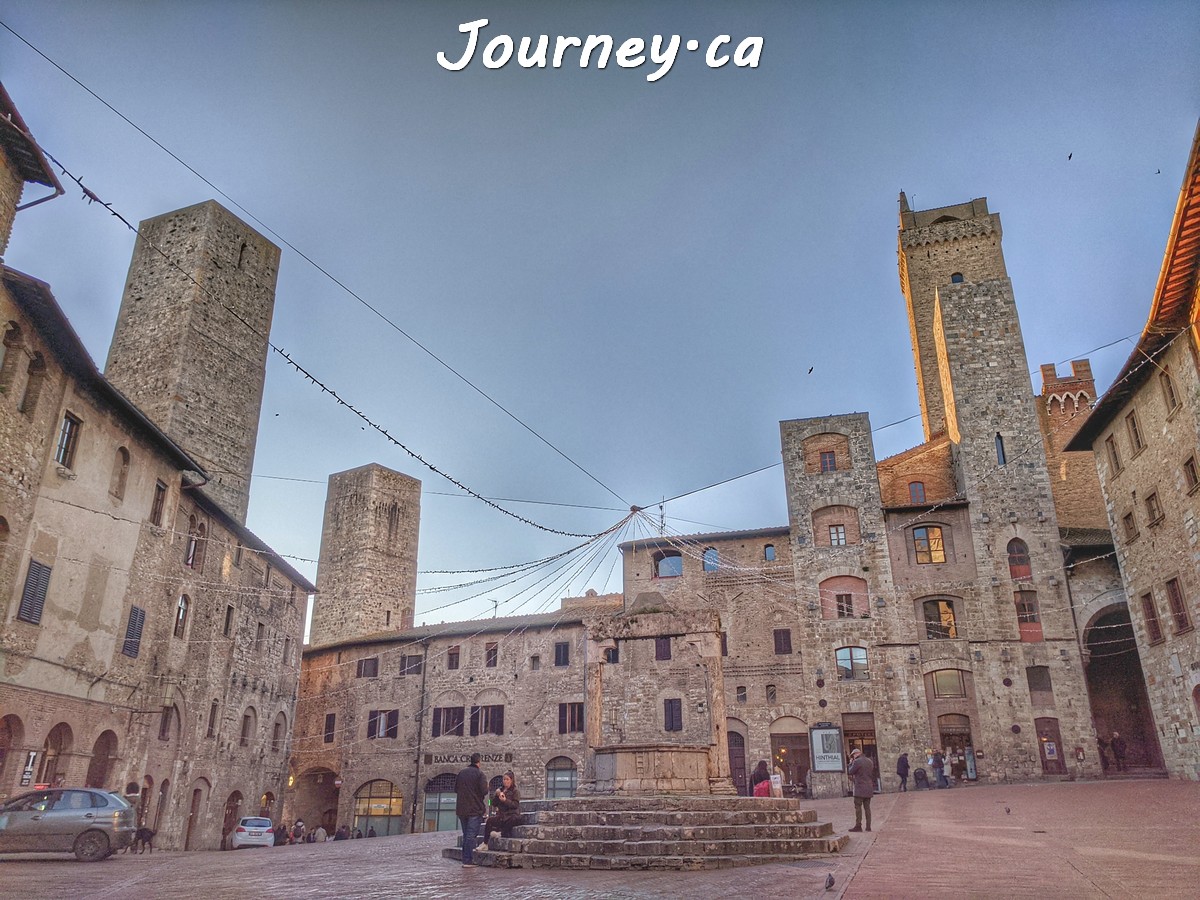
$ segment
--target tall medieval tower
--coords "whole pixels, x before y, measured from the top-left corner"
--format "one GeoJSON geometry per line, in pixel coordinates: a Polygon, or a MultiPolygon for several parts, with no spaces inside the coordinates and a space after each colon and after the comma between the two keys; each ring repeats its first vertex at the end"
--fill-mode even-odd
{"type": "Polygon", "coordinates": [[[317,646],[413,627],[414,619],[421,481],[374,463],[330,476],[326,502],[310,636],[310,644],[317,646]]]}
{"type": "Polygon", "coordinates": [[[212,200],[141,222],[104,375],[150,417],[153,422],[204,465],[212,480],[203,488],[231,515],[244,525],[263,394],[266,361],[280,255],[280,249],[220,205],[212,200]]]}

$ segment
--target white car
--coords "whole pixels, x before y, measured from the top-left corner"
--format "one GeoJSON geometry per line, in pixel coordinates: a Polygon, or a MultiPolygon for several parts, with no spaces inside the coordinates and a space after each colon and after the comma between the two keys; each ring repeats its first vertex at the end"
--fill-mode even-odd
{"type": "Polygon", "coordinates": [[[268,818],[260,817],[242,817],[231,834],[231,846],[235,850],[247,847],[273,847],[275,841],[272,821],[268,818]]]}

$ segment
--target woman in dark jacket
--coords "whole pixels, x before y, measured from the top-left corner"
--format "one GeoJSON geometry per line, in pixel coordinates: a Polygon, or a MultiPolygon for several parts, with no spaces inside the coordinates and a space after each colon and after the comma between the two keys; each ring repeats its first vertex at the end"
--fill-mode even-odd
{"type": "Polygon", "coordinates": [[[902,753],[899,757],[897,762],[896,773],[899,777],[900,781],[900,786],[899,790],[903,792],[907,792],[907,783],[910,767],[907,753],[902,753]]]}
{"type": "Polygon", "coordinates": [[[493,813],[486,821],[485,832],[489,837],[497,835],[506,838],[511,837],[513,827],[519,823],[520,815],[518,808],[520,799],[513,772],[504,773],[501,786],[496,790],[491,799],[493,813]]]}
{"type": "Polygon", "coordinates": [[[761,782],[770,780],[770,772],[766,760],[760,760],[751,775],[750,780],[750,786],[751,794],[754,795],[754,788],[761,782]]]}

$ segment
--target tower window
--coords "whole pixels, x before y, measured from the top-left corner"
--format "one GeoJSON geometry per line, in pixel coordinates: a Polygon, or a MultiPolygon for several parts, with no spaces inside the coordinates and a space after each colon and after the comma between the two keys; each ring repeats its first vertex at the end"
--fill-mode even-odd
{"type": "Polygon", "coordinates": [[[775,629],[773,632],[774,648],[775,655],[788,655],[792,653],[791,629],[775,629]]]}
{"type": "Polygon", "coordinates": [[[775,704],[777,701],[777,687],[773,684],[768,684],[765,688],[765,692],[766,702],[769,704],[775,704]]]}
{"type": "Polygon", "coordinates": [[[1006,456],[1003,437],[998,432],[995,437],[995,446],[998,465],[1003,466],[1006,464],[1006,456]]]}
{"type": "Polygon", "coordinates": [[[935,599],[924,601],[923,608],[925,627],[925,638],[929,640],[950,639],[957,638],[957,630],[954,609],[951,601],[935,599]]]}
{"type": "Polygon", "coordinates": [[[661,578],[678,577],[682,575],[682,555],[677,551],[661,551],[655,554],[655,563],[654,578],[661,578]]]}
{"type": "Polygon", "coordinates": [[[839,681],[860,680],[869,680],[869,673],[867,649],[859,647],[844,647],[836,649],[835,654],[839,681]]]}
{"type": "Polygon", "coordinates": [[[1171,613],[1176,634],[1192,630],[1192,625],[1183,592],[1178,578],[1166,581],[1166,588],[1169,606],[1171,613]]]}
{"type": "Polygon", "coordinates": [[[743,704],[747,702],[747,688],[744,686],[737,686],[735,690],[736,703],[743,704]]]}
{"type": "Polygon", "coordinates": [[[1109,435],[1104,441],[1110,465],[1114,474],[1118,473],[1122,470],[1122,465],[1119,452],[1113,435],[1109,435]]]}
{"type": "Polygon", "coordinates": [[[830,546],[847,546],[846,529],[844,524],[829,525],[830,546]]]}
{"type": "Polygon", "coordinates": [[[150,523],[156,526],[162,526],[163,514],[167,491],[167,486],[160,480],[155,483],[154,493],[150,515],[150,523]]]}
{"type": "Polygon", "coordinates": [[[1014,539],[1008,543],[1007,548],[1010,576],[1014,580],[1029,580],[1032,576],[1031,562],[1028,547],[1025,542],[1019,539],[1014,539]]]}
{"type": "Polygon", "coordinates": [[[655,637],[655,660],[670,660],[672,657],[671,638],[668,636],[655,637]]]}
{"type": "Polygon", "coordinates": [[[820,451],[820,471],[824,473],[836,471],[837,466],[836,461],[836,455],[835,451],[820,451]]]}
{"type": "Polygon", "coordinates": [[[1151,645],[1164,641],[1164,634],[1156,605],[1152,593],[1147,592],[1140,597],[1143,617],[1145,621],[1148,641],[1151,645]]]}
{"type": "Polygon", "coordinates": [[[184,594],[180,596],[177,605],[177,613],[173,633],[176,638],[183,638],[185,633],[189,607],[189,600],[188,595],[184,594]]]}
{"type": "Polygon", "coordinates": [[[853,594],[849,593],[837,593],[835,597],[837,618],[854,618],[854,613],[853,594]]]}
{"type": "Polygon", "coordinates": [[[1185,460],[1182,467],[1187,491],[1190,493],[1194,491],[1200,483],[1200,472],[1198,472],[1196,460],[1194,455],[1185,460]]]}
{"type": "Polygon", "coordinates": [[[719,554],[716,548],[709,547],[705,550],[703,556],[703,571],[707,573],[716,572],[719,567],[719,554]]]}
{"type": "Polygon", "coordinates": [[[964,282],[964,278],[963,274],[959,272],[956,272],[951,274],[951,283],[960,284],[964,282]]]}
{"type": "Polygon", "coordinates": [[[909,483],[909,488],[910,502],[915,504],[926,503],[926,494],[924,482],[914,481],[909,483]]]}
{"type": "Polygon", "coordinates": [[[678,698],[664,699],[664,731],[682,731],[682,700],[678,698]]]}
{"type": "Polygon", "coordinates": [[[1161,504],[1156,491],[1147,496],[1145,502],[1149,524],[1153,525],[1160,521],[1164,516],[1161,504]]]}
{"type": "Polygon", "coordinates": [[[1179,401],[1172,377],[1169,369],[1164,367],[1159,374],[1160,383],[1168,412],[1174,411],[1179,405],[1179,401]]]}
{"type": "Polygon", "coordinates": [[[775,546],[771,544],[764,545],[764,560],[770,562],[776,560],[776,553],[775,546]]]}
{"type": "Polygon", "coordinates": [[[1124,515],[1122,520],[1125,538],[1127,542],[1131,542],[1139,536],[1139,531],[1137,526],[1135,517],[1133,512],[1129,512],[1124,515]]]}

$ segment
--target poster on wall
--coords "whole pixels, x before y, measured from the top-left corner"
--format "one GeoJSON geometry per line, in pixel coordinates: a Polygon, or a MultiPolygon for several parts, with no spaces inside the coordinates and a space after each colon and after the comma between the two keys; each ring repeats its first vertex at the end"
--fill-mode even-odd
{"type": "Polygon", "coordinates": [[[829,723],[820,723],[810,729],[812,768],[813,772],[841,772],[844,768],[843,749],[841,728],[829,723]]]}

